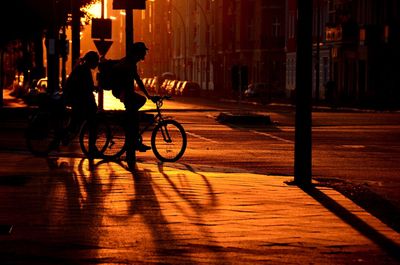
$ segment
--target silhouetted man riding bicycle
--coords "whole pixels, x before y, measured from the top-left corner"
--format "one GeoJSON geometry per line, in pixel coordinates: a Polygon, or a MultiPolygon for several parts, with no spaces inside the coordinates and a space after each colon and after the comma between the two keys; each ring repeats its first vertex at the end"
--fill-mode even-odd
{"type": "Polygon", "coordinates": [[[135,149],[144,152],[152,148],[139,141],[139,114],[138,110],[146,103],[146,97],[155,103],[159,97],[155,96],[150,96],[145,87],[138,73],[137,67],[137,63],[144,59],[148,49],[143,42],[137,42],[133,44],[126,57],[122,58],[113,68],[113,79],[115,83],[112,92],[114,96],[118,98],[124,103],[126,114],[125,134],[127,147],[126,158],[129,167],[131,168],[135,162],[135,149]],[[145,97],[139,94],[134,91],[134,81],[145,95],[145,97]]]}

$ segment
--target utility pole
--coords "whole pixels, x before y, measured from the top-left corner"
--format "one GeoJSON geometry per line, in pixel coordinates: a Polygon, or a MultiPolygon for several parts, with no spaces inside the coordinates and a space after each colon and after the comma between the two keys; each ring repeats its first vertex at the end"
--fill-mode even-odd
{"type": "Polygon", "coordinates": [[[3,64],[4,66],[3,60],[4,56],[3,55],[3,49],[0,49],[0,108],[4,106],[3,89],[4,91],[4,71],[3,64]]]}
{"type": "Polygon", "coordinates": [[[125,17],[125,22],[126,44],[126,55],[130,55],[129,54],[131,51],[130,47],[132,46],[134,40],[133,23],[133,9],[127,9],[129,8],[125,9],[126,16],[125,17]]]}
{"type": "MultiPolygon", "coordinates": [[[[101,111],[104,110],[104,92],[102,87],[99,87],[98,90],[98,107],[101,111]]],[[[101,2],[101,19],[104,19],[105,7],[105,1],[103,0],[101,2]]],[[[104,41],[104,39],[101,39],[101,41],[104,41]]],[[[104,56],[106,55],[102,55],[100,56],[104,56]]]]}
{"type": "Polygon", "coordinates": [[[61,68],[61,80],[62,88],[65,84],[66,80],[66,65],[68,53],[67,51],[67,47],[66,30],[65,26],[62,27],[62,32],[60,38],[60,44],[61,42],[60,48],[60,52],[62,61],[61,68]]]}
{"type": "Polygon", "coordinates": [[[316,102],[318,102],[320,97],[320,52],[320,35],[321,13],[320,0],[316,0],[317,2],[317,26],[316,35],[317,33],[316,40],[316,65],[315,69],[316,73],[316,83],[315,81],[316,89],[315,98],[316,102]]]}
{"type": "Polygon", "coordinates": [[[312,133],[311,128],[312,124],[312,114],[311,110],[312,102],[312,7],[313,9],[312,0],[297,0],[298,10],[298,20],[297,24],[298,30],[296,60],[296,97],[295,138],[294,181],[297,185],[305,187],[309,186],[311,183],[312,171],[312,133]]]}
{"type": "Polygon", "coordinates": [[[49,91],[51,94],[55,92],[59,89],[59,34],[57,22],[57,14],[56,1],[52,1],[52,7],[53,12],[51,16],[51,20],[47,34],[46,44],[47,48],[47,65],[48,87],[49,91]]]}
{"type": "Polygon", "coordinates": [[[80,57],[80,7],[79,0],[71,0],[72,10],[72,17],[71,36],[72,42],[71,63],[72,65],[71,70],[75,66],[78,61],[80,57]]]}
{"type": "Polygon", "coordinates": [[[142,10],[146,9],[146,1],[144,0],[127,1],[123,0],[113,0],[113,9],[121,9],[125,10],[125,23],[126,45],[126,50],[127,56],[130,51],[130,47],[133,43],[134,40],[133,35],[134,37],[133,26],[133,11],[134,9],[138,9],[142,10]]]}

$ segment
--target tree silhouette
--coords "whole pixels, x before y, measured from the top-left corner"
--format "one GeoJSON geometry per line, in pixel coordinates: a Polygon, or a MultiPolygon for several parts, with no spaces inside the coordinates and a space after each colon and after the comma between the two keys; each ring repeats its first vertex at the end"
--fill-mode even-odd
{"type": "Polygon", "coordinates": [[[38,34],[41,35],[52,26],[59,28],[63,26],[67,26],[69,22],[67,15],[71,13],[72,3],[74,3],[82,7],[99,0],[77,0],[73,1],[69,0],[14,0],[12,1],[3,1],[0,5],[0,45],[3,45],[10,41],[18,39],[30,40],[35,38],[38,34]]]}

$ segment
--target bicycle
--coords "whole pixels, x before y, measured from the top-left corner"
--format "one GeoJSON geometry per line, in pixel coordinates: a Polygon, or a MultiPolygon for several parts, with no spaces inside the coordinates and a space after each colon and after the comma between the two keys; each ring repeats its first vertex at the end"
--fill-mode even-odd
{"type": "MultiPolygon", "coordinates": [[[[52,95],[41,95],[39,107],[37,111],[29,117],[28,126],[25,132],[25,137],[28,150],[33,154],[37,156],[48,156],[50,152],[57,150],[61,144],[66,146],[79,135],[80,148],[85,155],[89,157],[88,135],[89,127],[86,120],[79,124],[74,124],[72,118],[71,109],[64,104],[61,93],[52,95]]],[[[96,118],[96,151],[101,154],[107,147],[111,138],[111,130],[106,120],[102,116],[100,112],[96,118]]]]}
{"type": "MultiPolygon", "coordinates": [[[[157,159],[163,162],[175,162],[183,156],[187,146],[187,135],[182,125],[178,122],[170,118],[164,118],[161,112],[161,108],[164,100],[172,98],[169,96],[161,96],[156,103],[156,114],[151,116],[150,120],[139,130],[139,142],[143,141],[143,133],[147,131],[152,126],[154,125],[151,136],[151,144],[152,150],[157,159]]],[[[103,151],[103,158],[108,159],[118,159],[127,151],[125,131],[121,127],[121,123],[113,124],[110,123],[111,135],[107,148],[103,151]]]]}

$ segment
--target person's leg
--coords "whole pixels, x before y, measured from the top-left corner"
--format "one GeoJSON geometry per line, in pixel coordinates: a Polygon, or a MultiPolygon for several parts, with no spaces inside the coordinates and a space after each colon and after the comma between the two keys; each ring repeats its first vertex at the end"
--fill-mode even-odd
{"type": "MultiPolygon", "coordinates": [[[[68,145],[74,136],[75,136],[79,126],[82,122],[83,121],[82,114],[82,109],[78,106],[72,106],[71,115],[71,119],[64,132],[62,132],[63,137],[62,140],[63,145],[68,145]]],[[[67,115],[65,112],[63,115],[67,115]]]]}
{"type": "Polygon", "coordinates": [[[145,97],[140,94],[134,92],[133,95],[134,107],[137,111],[146,103],[147,99],[146,97],[145,97]]]}
{"type": "Polygon", "coordinates": [[[136,143],[135,142],[136,146],[135,145],[136,150],[138,150],[142,152],[144,152],[151,149],[151,147],[146,145],[142,142],[140,140],[139,127],[140,129],[140,120],[139,109],[146,103],[147,99],[147,98],[137,93],[135,93],[133,94],[134,108],[136,113],[135,114],[135,126],[134,131],[135,129],[136,143]]]}
{"type": "MultiPolygon", "coordinates": [[[[95,158],[99,156],[98,151],[96,146],[97,134],[97,123],[96,119],[97,111],[97,106],[94,100],[92,101],[88,101],[86,106],[82,108],[82,112],[80,114],[82,118],[83,116],[87,123],[88,129],[88,146],[89,158],[95,158]]],[[[82,124],[81,122],[79,126],[82,124]]]]}
{"type": "Polygon", "coordinates": [[[136,160],[135,147],[137,127],[138,122],[137,121],[137,111],[134,106],[133,97],[126,97],[124,102],[125,108],[125,116],[124,118],[125,122],[124,126],[125,131],[126,151],[126,160],[130,169],[134,169],[134,167],[136,160]]]}
{"type": "Polygon", "coordinates": [[[88,141],[89,152],[89,156],[90,158],[94,158],[98,157],[98,151],[96,146],[97,132],[97,127],[96,118],[95,114],[90,114],[87,120],[88,125],[89,143],[88,141]]]}

